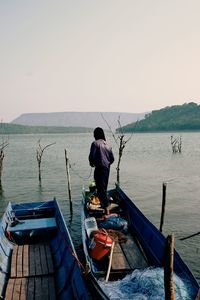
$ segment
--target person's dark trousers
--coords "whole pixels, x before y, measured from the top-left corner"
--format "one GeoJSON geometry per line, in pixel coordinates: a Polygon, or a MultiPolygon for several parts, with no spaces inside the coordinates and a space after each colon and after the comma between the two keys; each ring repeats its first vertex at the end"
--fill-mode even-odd
{"type": "Polygon", "coordinates": [[[106,168],[95,168],[94,175],[94,177],[96,185],[97,190],[97,194],[100,200],[102,207],[104,208],[108,207],[110,203],[108,198],[107,191],[108,182],[110,169],[106,168]]]}

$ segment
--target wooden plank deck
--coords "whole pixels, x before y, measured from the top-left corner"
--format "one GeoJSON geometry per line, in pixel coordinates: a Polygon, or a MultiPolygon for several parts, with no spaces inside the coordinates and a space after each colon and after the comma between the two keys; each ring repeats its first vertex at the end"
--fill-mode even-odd
{"type": "Polygon", "coordinates": [[[13,249],[13,252],[11,262],[11,278],[20,277],[38,276],[43,275],[53,274],[54,270],[52,258],[50,248],[48,244],[36,244],[31,245],[15,245],[13,249]]]}
{"type": "Polygon", "coordinates": [[[6,291],[5,300],[37,300],[56,299],[55,293],[54,270],[51,252],[48,244],[36,244],[32,245],[14,245],[11,261],[11,272],[6,291]]]}
{"type": "Polygon", "coordinates": [[[131,269],[127,260],[123,252],[119,243],[117,242],[116,241],[113,252],[112,262],[111,266],[113,271],[125,270],[129,270],[131,269]]]}
{"type": "Polygon", "coordinates": [[[9,279],[5,297],[5,300],[43,300],[50,299],[54,300],[56,299],[55,292],[55,288],[54,277],[51,275],[47,276],[41,276],[21,278],[13,278],[9,279]]]}
{"type": "Polygon", "coordinates": [[[120,242],[121,243],[117,242],[116,241],[113,253],[112,263],[111,267],[112,267],[111,272],[127,272],[127,273],[137,268],[144,268],[148,265],[146,260],[138,245],[131,235],[128,235],[126,241],[120,242]]]}

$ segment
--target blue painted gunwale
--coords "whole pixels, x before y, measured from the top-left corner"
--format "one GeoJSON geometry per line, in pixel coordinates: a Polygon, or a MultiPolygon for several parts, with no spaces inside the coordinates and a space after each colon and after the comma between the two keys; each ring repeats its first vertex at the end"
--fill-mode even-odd
{"type": "MultiPolygon", "coordinates": [[[[90,299],[85,284],[80,265],[72,240],[68,229],[58,203],[55,199],[43,202],[39,202],[23,203],[19,204],[9,203],[5,212],[2,218],[0,229],[0,288],[1,296],[3,297],[5,293],[6,285],[9,275],[11,256],[14,243],[8,240],[5,233],[7,226],[7,220],[9,215],[14,211],[15,217],[26,222],[27,226],[27,231],[31,231],[29,219],[34,216],[39,216],[37,220],[38,224],[37,230],[45,232],[48,238],[54,263],[55,273],[56,299],[64,300],[69,299],[85,300],[90,299]],[[56,228],[53,228],[52,223],[53,219],[55,219],[56,228]],[[48,226],[48,219],[51,219],[50,226],[48,226]],[[41,223],[39,219],[43,220],[41,223]],[[46,218],[47,222],[44,222],[46,218]]],[[[18,233],[21,227],[16,225],[18,233]]],[[[23,223],[23,231],[25,230],[23,223]]],[[[44,234],[42,238],[43,240],[44,238],[44,234]]]]}

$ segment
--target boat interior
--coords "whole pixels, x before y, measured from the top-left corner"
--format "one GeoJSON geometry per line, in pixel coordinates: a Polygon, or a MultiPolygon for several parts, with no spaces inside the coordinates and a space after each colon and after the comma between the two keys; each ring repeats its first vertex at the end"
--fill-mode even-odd
{"type": "Polygon", "coordinates": [[[72,247],[70,243],[69,237],[66,232],[65,224],[59,212],[55,207],[53,200],[52,203],[48,202],[48,208],[45,203],[28,205],[28,204],[10,206],[8,207],[1,225],[0,246],[0,259],[5,262],[0,274],[1,296],[5,299],[61,299],[69,299],[79,297],[80,292],[76,283],[79,279],[79,269],[76,273],[77,264],[76,257],[73,253],[72,247]]]}
{"type": "MultiPolygon", "coordinates": [[[[85,225],[87,240],[86,244],[90,259],[92,270],[97,278],[105,277],[108,271],[109,262],[111,259],[111,267],[109,276],[109,280],[115,280],[120,279],[137,269],[142,269],[148,267],[148,262],[145,254],[136,236],[130,231],[129,224],[128,215],[118,195],[114,190],[109,191],[110,203],[110,215],[105,216],[105,211],[97,200],[93,201],[94,196],[94,192],[88,191],[85,192],[85,225]],[[91,246],[94,240],[94,234],[99,231],[106,230],[106,234],[111,238],[114,243],[114,247],[107,252],[101,259],[93,257],[92,256],[91,246]],[[112,222],[106,222],[110,220],[112,222]]],[[[95,247],[98,247],[97,242],[95,247]]]]}

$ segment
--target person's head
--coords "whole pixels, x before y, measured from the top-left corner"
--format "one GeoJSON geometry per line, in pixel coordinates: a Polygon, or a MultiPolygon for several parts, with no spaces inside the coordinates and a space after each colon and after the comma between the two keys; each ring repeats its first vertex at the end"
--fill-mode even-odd
{"type": "Polygon", "coordinates": [[[103,129],[99,127],[95,128],[94,132],[94,136],[95,140],[102,139],[106,141],[105,135],[103,129]]]}

